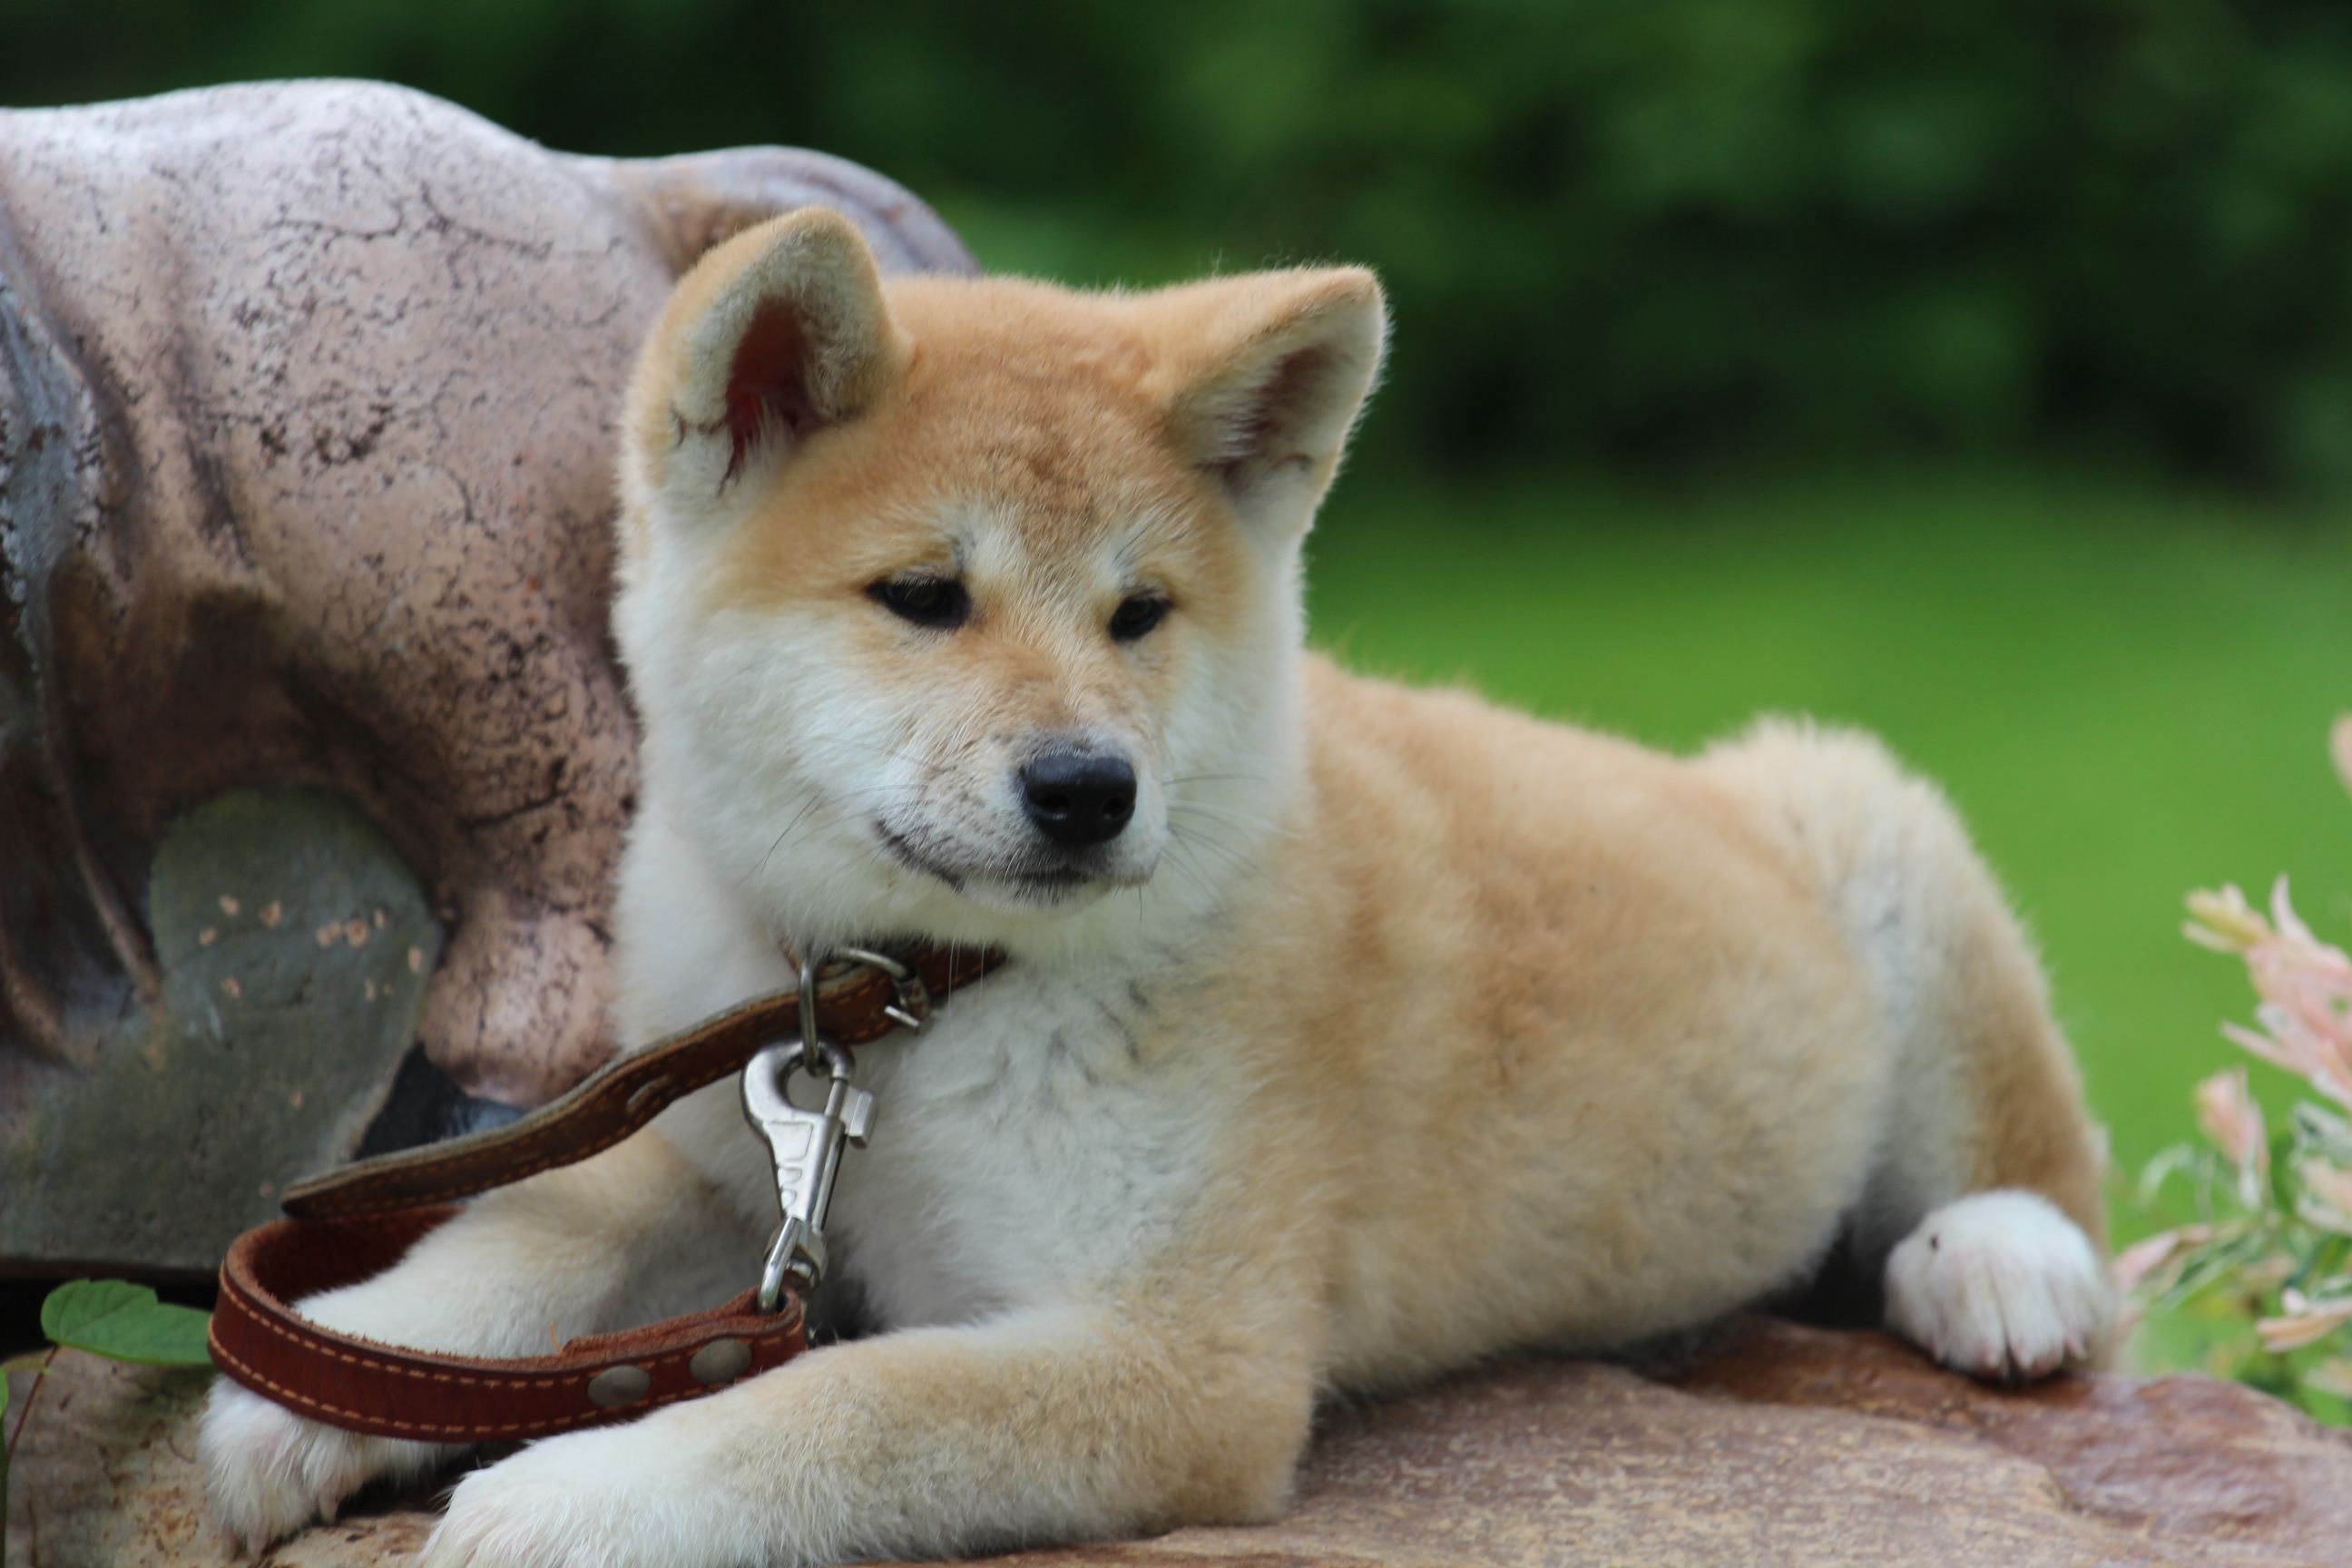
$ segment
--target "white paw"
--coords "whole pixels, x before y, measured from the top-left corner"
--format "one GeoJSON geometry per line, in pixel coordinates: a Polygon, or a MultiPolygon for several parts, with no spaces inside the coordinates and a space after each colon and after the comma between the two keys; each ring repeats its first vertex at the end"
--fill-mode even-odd
{"type": "Polygon", "coordinates": [[[742,1563],[787,1562],[760,1541],[750,1511],[692,1458],[697,1444],[664,1439],[679,1434],[656,1416],[635,1424],[543,1439],[502,1462],[467,1475],[454,1489],[446,1514],[424,1549],[418,1568],[736,1568],[742,1563]]]}
{"type": "Polygon", "coordinates": [[[2000,1191],[1973,1194],[1936,1209],[1889,1255],[1885,1278],[1888,1324],[1946,1364],[1987,1379],[2037,1379],[2088,1357],[2108,1331],[2114,1307],[2107,1270],[2085,1234],[2045,1198],[2028,1191],[2000,1191]]]}
{"type": "Polygon", "coordinates": [[[452,1450],[426,1444],[355,1435],[300,1416],[223,1377],[215,1383],[201,1425],[199,1449],[213,1515],[239,1550],[255,1553],[315,1521],[331,1520],[347,1498],[373,1480],[410,1479],[429,1470],[452,1450]]]}

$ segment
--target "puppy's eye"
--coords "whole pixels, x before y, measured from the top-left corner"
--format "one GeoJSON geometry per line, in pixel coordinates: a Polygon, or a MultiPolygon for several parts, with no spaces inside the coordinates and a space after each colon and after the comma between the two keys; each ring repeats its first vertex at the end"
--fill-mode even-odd
{"type": "Polygon", "coordinates": [[[1118,641],[1138,640],[1159,626],[1169,612],[1171,605],[1167,599],[1156,595],[1141,594],[1129,596],[1115,610],[1108,626],[1109,634],[1118,641]]]}
{"type": "Polygon", "coordinates": [[[969,618],[971,605],[968,594],[960,581],[929,577],[900,577],[877,583],[867,589],[868,596],[908,623],[930,628],[950,629],[962,625],[969,618]]]}

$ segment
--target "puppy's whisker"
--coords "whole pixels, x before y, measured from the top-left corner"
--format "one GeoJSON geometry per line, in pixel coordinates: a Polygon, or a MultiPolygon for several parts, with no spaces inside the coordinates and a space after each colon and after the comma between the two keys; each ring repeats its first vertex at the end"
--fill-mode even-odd
{"type": "Polygon", "coordinates": [[[1232,874],[1245,875],[1255,867],[1252,858],[1240,851],[1213,841],[1199,839],[1182,839],[1171,837],[1170,846],[1171,850],[1181,848],[1188,853],[1205,852],[1215,855],[1223,869],[1232,874]]]}
{"type": "Polygon", "coordinates": [[[871,786],[834,803],[822,795],[814,795],[782,827],[752,871],[736,879],[740,889],[763,874],[778,849],[797,834],[818,831],[835,825],[881,801],[894,796],[920,795],[923,785],[901,784],[871,786]],[[831,815],[811,820],[812,813],[830,803],[836,808],[831,815]]]}
{"type": "Polygon", "coordinates": [[[1166,864],[1170,870],[1180,875],[1211,905],[1218,902],[1218,889],[1187,852],[1190,847],[1171,839],[1166,864]]]}
{"type": "Polygon", "coordinates": [[[856,751],[908,763],[934,775],[948,771],[948,764],[925,757],[907,749],[886,746],[841,737],[821,737],[803,744],[803,751],[815,749],[856,751]]]}
{"type": "Polygon", "coordinates": [[[1167,781],[1168,787],[1172,788],[1192,784],[1230,782],[1269,783],[1265,775],[1253,773],[1202,773],[1172,777],[1167,781]]]}
{"type": "Polygon", "coordinates": [[[813,795],[808,803],[781,829],[755,868],[750,872],[737,879],[738,888],[745,887],[753,879],[764,874],[767,866],[776,851],[798,825],[823,802],[823,796],[813,795]]]}
{"type": "Polygon", "coordinates": [[[1194,803],[1171,803],[1166,809],[1171,819],[1182,816],[1196,816],[1219,825],[1248,830],[1271,830],[1279,826],[1273,820],[1249,813],[1223,809],[1194,803]]]}

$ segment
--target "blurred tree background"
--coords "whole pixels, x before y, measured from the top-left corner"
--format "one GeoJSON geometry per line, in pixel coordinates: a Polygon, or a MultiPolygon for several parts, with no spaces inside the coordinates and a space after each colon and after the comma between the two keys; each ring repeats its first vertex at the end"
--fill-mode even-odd
{"type": "Polygon", "coordinates": [[[244,77],[341,74],[392,78],[450,97],[551,145],[619,155],[776,140],[821,147],[887,170],[933,201],[992,264],[1081,280],[1154,282],[1215,267],[1346,256],[1381,266],[1406,324],[1381,416],[1380,452],[1421,460],[1580,459],[1644,469],[1821,457],[2080,453],[2301,489],[2351,489],[2352,8],[2326,0],[1993,0],[1969,6],[1898,6],[1868,0],[1480,0],[1457,5],[1340,0],[1127,7],[1090,1],[782,7],[709,0],[6,0],[0,96],[16,104],[106,98],[244,77]]]}
{"type": "MultiPolygon", "coordinates": [[[[1687,746],[1773,708],[1868,723],[1951,788],[2042,938],[2094,1092],[2126,1169],[2188,1131],[2188,1085],[2230,1057],[2214,1026],[2246,1005],[2234,966],[2189,952],[2175,934],[2183,889],[2294,868],[2305,913],[2340,936],[2352,898],[2352,816],[2322,757],[2326,721],[2352,700],[2352,14],[2342,0],[1993,0],[1951,7],[1854,0],[1287,0],[1272,3],[772,5],[702,0],[0,0],[0,102],[63,103],[267,76],[361,75],[420,86],[562,149],[638,155],[768,141],[818,146],[890,173],[934,204],[990,267],[1087,283],[1150,284],[1215,269],[1338,258],[1374,264],[1390,283],[1398,325],[1391,375],[1316,542],[1316,635],[1360,666],[1476,683],[1515,702],[1687,746]]],[[[2118,1184],[2120,1228],[2149,1223],[2118,1184]]]]}

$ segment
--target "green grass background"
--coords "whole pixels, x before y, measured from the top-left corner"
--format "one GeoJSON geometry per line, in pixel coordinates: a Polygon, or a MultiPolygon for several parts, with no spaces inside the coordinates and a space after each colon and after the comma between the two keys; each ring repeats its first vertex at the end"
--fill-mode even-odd
{"type": "MultiPolygon", "coordinates": [[[[1871,474],[1696,492],[1565,487],[1556,479],[1401,489],[1366,474],[1343,479],[1313,538],[1310,597],[1314,640],[1364,671],[1470,685],[1515,706],[1685,750],[1771,710],[1866,725],[1949,791],[2041,944],[2097,1112],[2112,1131],[2117,1169],[2127,1173],[2193,1131],[2189,1091],[2197,1079],[2242,1057],[2216,1029],[2251,1007],[2242,969],[2179,936],[2184,892],[2233,879],[2257,899],[2286,870],[2305,919],[2339,943],[2352,934],[2352,806],[2326,763],[2328,721],[2352,705],[2352,517],[2140,488],[2114,479],[1871,474]]],[[[2120,1180],[2114,1209],[2119,1240],[2150,1228],[2120,1180]]],[[[2256,1089],[2282,1114],[2289,1082],[2263,1069],[2256,1089]]]]}

